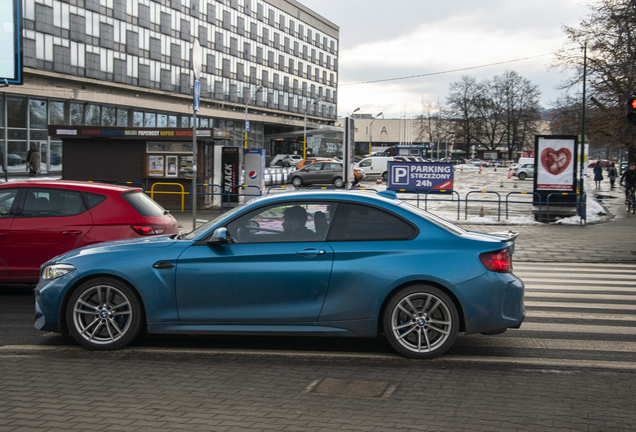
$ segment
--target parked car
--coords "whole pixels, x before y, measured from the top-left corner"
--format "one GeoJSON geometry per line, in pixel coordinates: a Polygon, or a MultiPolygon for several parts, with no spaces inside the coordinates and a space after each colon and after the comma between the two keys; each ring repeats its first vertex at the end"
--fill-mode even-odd
{"type": "Polygon", "coordinates": [[[315,162],[322,161],[333,161],[335,162],[337,160],[330,158],[309,158],[307,159],[303,159],[299,162],[297,163],[296,168],[298,170],[303,168],[315,162]]]}
{"type": "Polygon", "coordinates": [[[142,189],[98,183],[50,180],[8,183],[0,183],[0,264],[0,282],[23,283],[37,283],[39,276],[39,268],[44,262],[71,249],[101,242],[119,239],[146,237],[161,234],[174,234],[178,232],[178,225],[174,217],[146,195],[142,189]]]}
{"type": "Polygon", "coordinates": [[[525,180],[527,178],[534,178],[534,163],[524,163],[526,164],[521,164],[512,169],[512,175],[517,177],[521,180],[525,180]]]}
{"type": "Polygon", "coordinates": [[[291,154],[282,159],[282,166],[286,167],[295,166],[303,159],[300,155],[292,154],[291,154]]]}
{"type": "Polygon", "coordinates": [[[129,344],[143,327],[150,333],[288,334],[326,336],[377,337],[384,333],[394,350],[410,358],[430,358],[440,356],[452,346],[459,332],[495,334],[521,325],[525,315],[523,282],[511,272],[515,234],[487,234],[467,231],[397,198],[395,192],[306,191],[259,197],[209,222],[186,235],[167,235],[95,245],[69,252],[44,264],[35,294],[36,329],[53,332],[68,332],[80,345],[93,350],[114,350],[129,344]]]}
{"type": "MultiPolygon", "coordinates": [[[[344,176],[342,162],[325,161],[323,162],[316,162],[301,169],[293,172],[288,175],[287,182],[292,184],[297,187],[305,185],[322,184],[333,184],[336,188],[344,187],[344,176]]],[[[363,179],[365,175],[364,171],[360,169],[354,169],[354,175],[358,181],[363,179]]]]}

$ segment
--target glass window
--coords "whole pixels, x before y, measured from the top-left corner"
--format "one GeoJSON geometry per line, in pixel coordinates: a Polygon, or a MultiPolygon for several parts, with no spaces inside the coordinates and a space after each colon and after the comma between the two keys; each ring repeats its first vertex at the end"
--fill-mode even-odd
{"type": "Polygon", "coordinates": [[[0,127],[4,127],[4,118],[5,120],[4,111],[5,113],[4,106],[4,96],[2,95],[0,95],[0,127]]]}
{"type": "Polygon", "coordinates": [[[168,127],[176,128],[178,123],[177,122],[177,116],[172,116],[171,114],[168,119],[168,127]]]}
{"type": "Polygon", "coordinates": [[[375,207],[346,203],[342,203],[339,207],[338,212],[335,217],[332,229],[329,236],[329,241],[366,241],[389,240],[408,240],[414,237],[416,230],[414,226],[402,219],[384,210],[375,207]]]}
{"type": "Polygon", "coordinates": [[[47,102],[42,100],[38,100],[30,99],[29,102],[29,124],[31,128],[40,129],[47,129],[47,102]]]}
{"type": "Polygon", "coordinates": [[[330,215],[334,214],[337,204],[331,203],[294,202],[283,205],[276,205],[258,209],[231,222],[226,228],[234,243],[263,243],[286,242],[324,241],[328,231],[330,215]]]}
{"type": "Polygon", "coordinates": [[[127,127],[128,125],[128,110],[126,109],[121,109],[121,108],[117,110],[117,126],[120,127],[127,127]]]}
{"type": "Polygon", "coordinates": [[[49,105],[49,124],[54,125],[65,125],[64,108],[64,102],[55,101],[51,101],[49,105]]]}
{"type": "Polygon", "coordinates": [[[27,141],[9,141],[7,144],[7,172],[14,172],[27,171],[26,157],[27,155],[27,141]]]}
{"type": "Polygon", "coordinates": [[[106,200],[107,197],[103,195],[93,193],[83,192],[84,197],[86,201],[88,204],[88,208],[91,209],[95,207],[99,204],[106,200]]]}
{"type": "Polygon", "coordinates": [[[26,199],[22,210],[19,216],[31,218],[34,217],[50,217],[71,216],[80,214],[87,211],[87,209],[81,197],[80,192],[76,191],[60,189],[34,189],[28,189],[26,199]]]}
{"type": "Polygon", "coordinates": [[[154,113],[144,113],[144,127],[156,127],[156,114],[154,113]]]}
{"type": "Polygon", "coordinates": [[[26,128],[28,123],[26,122],[27,114],[27,105],[26,98],[7,97],[7,127],[26,128]]]}
{"type": "Polygon", "coordinates": [[[133,111],[133,122],[132,127],[143,127],[143,114],[144,113],[135,111],[134,113],[133,111]]]}
{"type": "Polygon", "coordinates": [[[84,113],[84,105],[79,103],[71,103],[70,111],[70,115],[71,125],[83,125],[84,113]]]}
{"type": "Polygon", "coordinates": [[[85,113],[85,125],[90,126],[99,126],[101,123],[101,107],[98,105],[90,104],[86,106],[85,113]]]}
{"type": "Polygon", "coordinates": [[[157,127],[167,127],[168,125],[168,115],[164,114],[157,114],[157,127]]]}
{"type": "Polygon", "coordinates": [[[50,171],[61,171],[62,167],[62,143],[58,142],[50,141],[50,171]]]}
{"type": "Polygon", "coordinates": [[[103,107],[102,110],[102,118],[101,122],[102,126],[116,126],[117,122],[117,111],[116,107],[103,107]]]}
{"type": "Polygon", "coordinates": [[[200,119],[200,127],[203,128],[209,128],[209,120],[206,118],[202,118],[204,119],[200,119]]]}
{"type": "Polygon", "coordinates": [[[121,197],[137,211],[141,216],[148,217],[161,217],[165,215],[166,210],[144,193],[142,192],[129,192],[121,195],[121,197]]]}
{"type": "Polygon", "coordinates": [[[7,218],[11,216],[10,213],[17,194],[18,189],[2,189],[0,192],[0,218],[7,218]]]}

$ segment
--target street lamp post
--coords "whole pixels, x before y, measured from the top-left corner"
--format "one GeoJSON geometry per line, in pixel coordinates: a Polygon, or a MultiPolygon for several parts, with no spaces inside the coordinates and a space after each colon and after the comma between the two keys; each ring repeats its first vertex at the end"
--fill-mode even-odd
{"type": "Polygon", "coordinates": [[[322,97],[321,97],[316,100],[312,102],[309,106],[306,107],[304,115],[304,129],[303,150],[303,159],[306,159],[307,137],[306,138],[307,132],[307,115],[310,108],[314,105],[322,101],[322,97]]]}
{"type": "Polygon", "coordinates": [[[453,135],[455,133],[453,132],[444,131],[444,132],[447,136],[446,137],[446,145],[445,156],[447,159],[448,155],[448,141],[449,135],[453,135]]]}
{"type": "Polygon", "coordinates": [[[248,107],[251,101],[256,97],[257,93],[263,89],[263,85],[260,85],[256,90],[250,99],[246,102],[245,107],[245,138],[244,149],[247,149],[248,135],[248,107]]]}
{"type": "Polygon", "coordinates": [[[381,115],[383,115],[383,112],[381,112],[377,114],[370,124],[369,129],[369,153],[373,152],[372,151],[372,125],[375,120],[381,115]]]}

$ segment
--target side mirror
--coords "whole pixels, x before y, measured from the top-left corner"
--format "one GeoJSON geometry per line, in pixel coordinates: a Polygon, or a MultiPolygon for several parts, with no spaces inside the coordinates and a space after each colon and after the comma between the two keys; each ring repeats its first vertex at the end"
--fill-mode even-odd
{"type": "Polygon", "coordinates": [[[229,242],[228,238],[227,229],[223,227],[215,230],[212,235],[207,241],[206,243],[209,245],[219,245],[228,244],[229,242]]]}

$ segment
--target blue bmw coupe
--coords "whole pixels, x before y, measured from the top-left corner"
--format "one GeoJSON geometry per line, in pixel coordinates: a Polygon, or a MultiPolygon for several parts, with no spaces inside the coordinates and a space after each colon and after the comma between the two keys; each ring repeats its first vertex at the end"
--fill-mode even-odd
{"type": "Polygon", "coordinates": [[[268,334],[367,337],[385,336],[396,351],[410,358],[433,358],[449,350],[459,332],[495,334],[520,326],[525,315],[523,282],[512,274],[513,233],[486,234],[467,231],[401,200],[393,192],[311,191],[267,195],[227,212],[187,234],[109,242],[77,249],[53,259],[42,266],[40,280],[35,290],[35,327],[41,330],[71,334],[80,345],[93,350],[114,350],[129,344],[144,327],[150,333],[268,334]]]}

